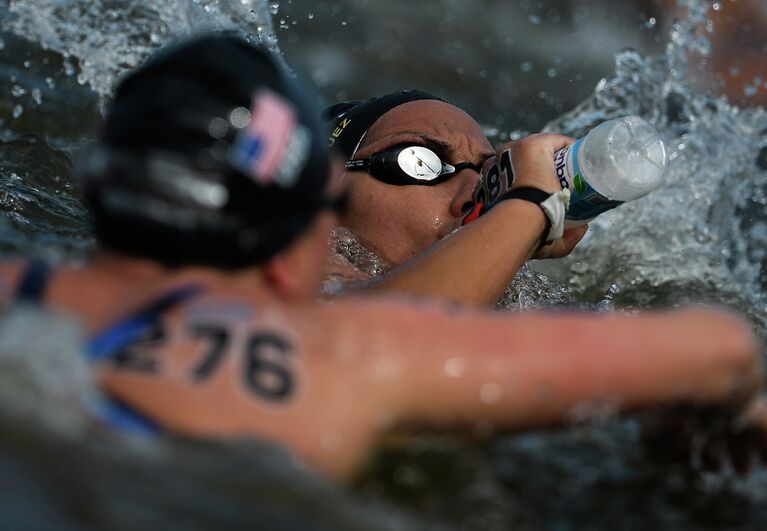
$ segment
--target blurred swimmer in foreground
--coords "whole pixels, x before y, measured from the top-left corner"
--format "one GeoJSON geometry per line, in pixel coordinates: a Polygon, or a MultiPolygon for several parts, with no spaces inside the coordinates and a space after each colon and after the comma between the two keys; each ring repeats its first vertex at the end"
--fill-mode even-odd
{"type": "MultiPolygon", "coordinates": [[[[575,140],[561,135],[541,134],[505,144],[494,150],[477,122],[461,109],[421,91],[404,91],[374,98],[368,101],[339,103],[325,111],[331,130],[329,143],[348,160],[344,180],[349,190],[349,207],[340,218],[340,225],[352,232],[360,244],[393,267],[392,271],[367,283],[356,283],[355,287],[378,293],[396,293],[437,298],[455,303],[478,306],[496,305],[521,266],[530,258],[555,258],[569,254],[586,233],[586,225],[563,231],[564,209],[544,208],[544,200],[556,207],[557,201],[551,194],[561,191],[554,163],[554,153],[575,140]],[[506,198],[485,215],[456,231],[474,207],[472,193],[479,180],[483,165],[490,164],[506,150],[510,150],[514,176],[513,190],[524,193],[506,198]],[[401,153],[414,149],[428,149],[434,156],[425,171],[414,177],[401,153]]],[[[331,253],[326,272],[330,276],[359,280],[369,280],[350,263],[331,253]]]]}
{"type": "MultiPolygon", "coordinates": [[[[97,416],[118,431],[161,437],[165,434],[222,439],[258,436],[282,443],[316,469],[332,477],[347,478],[358,470],[385,433],[411,428],[472,433],[509,432],[567,424],[576,406],[608,404],[619,412],[684,408],[688,417],[704,421],[696,440],[731,440],[733,462],[743,471],[766,446],[767,420],[759,395],[763,376],[757,344],[745,321],[727,312],[701,308],[640,315],[530,314],[508,316],[391,300],[339,300],[331,304],[314,302],[329,235],[343,209],[346,195],[340,161],[331,161],[311,97],[262,50],[232,37],[214,36],[167,48],[121,82],[101,136],[81,168],[86,195],[93,212],[99,247],[88,262],[51,268],[36,260],[2,264],[0,272],[5,294],[16,293],[15,302],[42,305],[79,316],[90,339],[85,352],[99,378],[105,397],[97,416]]],[[[529,238],[535,246],[546,225],[540,215],[529,238]]],[[[529,141],[530,151],[550,149],[552,138],[529,141]]],[[[520,151],[519,173],[539,168],[520,151]]]]}

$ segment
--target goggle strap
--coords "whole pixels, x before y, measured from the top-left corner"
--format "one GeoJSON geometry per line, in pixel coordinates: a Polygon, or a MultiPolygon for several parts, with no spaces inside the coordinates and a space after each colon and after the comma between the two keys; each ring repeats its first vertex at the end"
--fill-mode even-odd
{"type": "MultiPolygon", "coordinates": [[[[457,164],[452,168],[454,168],[453,173],[457,173],[465,169],[471,169],[476,172],[481,174],[482,167],[479,165],[467,162],[457,164]]],[[[443,166],[443,172],[444,170],[444,164],[443,166]]]]}
{"type": "Polygon", "coordinates": [[[370,166],[370,158],[366,159],[360,159],[350,160],[346,162],[345,167],[346,169],[354,171],[366,171],[370,166]]]}
{"type": "Polygon", "coordinates": [[[388,172],[402,172],[402,169],[399,164],[399,152],[388,151],[386,152],[375,154],[369,158],[369,166],[371,173],[388,172]]]}

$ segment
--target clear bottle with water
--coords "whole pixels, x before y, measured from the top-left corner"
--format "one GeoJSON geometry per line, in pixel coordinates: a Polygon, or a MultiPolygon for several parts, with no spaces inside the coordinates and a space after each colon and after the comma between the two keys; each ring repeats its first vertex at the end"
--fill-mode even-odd
{"type": "MultiPolygon", "coordinates": [[[[666,150],[664,144],[653,127],[640,117],[627,116],[602,123],[572,145],[557,152],[554,157],[557,177],[562,187],[571,190],[570,206],[565,217],[565,228],[586,223],[600,214],[621,204],[644,196],[661,184],[667,161],[666,150]]],[[[475,201],[490,206],[509,188],[513,179],[508,151],[505,151],[482,178],[474,194],[475,201]]]]}

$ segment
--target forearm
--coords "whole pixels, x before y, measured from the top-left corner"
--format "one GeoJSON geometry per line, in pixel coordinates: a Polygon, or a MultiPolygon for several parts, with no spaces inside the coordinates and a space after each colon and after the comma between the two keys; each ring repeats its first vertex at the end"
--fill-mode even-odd
{"type": "Polygon", "coordinates": [[[537,247],[545,227],[545,216],[537,205],[522,200],[512,200],[501,203],[486,215],[442,240],[428,251],[374,282],[369,291],[379,294],[390,293],[423,296],[466,305],[485,306],[497,302],[513,279],[519,268],[530,258],[537,247]]]}
{"type": "Polygon", "coordinates": [[[738,318],[710,310],[692,310],[681,312],[633,317],[625,316],[521,315],[501,333],[498,324],[475,321],[466,341],[459,338],[462,325],[455,324],[449,337],[443,337],[444,345],[436,344],[431,347],[432,355],[422,357],[411,365],[412,388],[421,390],[418,396],[402,396],[403,421],[407,424],[425,424],[449,429],[473,426],[480,422],[488,422],[498,429],[511,431],[565,424],[571,420],[578,406],[598,405],[619,412],[677,404],[735,406],[752,396],[760,386],[762,376],[757,347],[750,331],[738,318]]]}

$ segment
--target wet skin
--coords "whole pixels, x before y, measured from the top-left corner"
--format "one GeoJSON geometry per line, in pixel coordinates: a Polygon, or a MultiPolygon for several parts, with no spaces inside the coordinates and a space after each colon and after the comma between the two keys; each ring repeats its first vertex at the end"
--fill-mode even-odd
{"type": "MultiPolygon", "coordinates": [[[[347,172],[343,177],[350,190],[350,206],[340,224],[352,230],[361,244],[395,267],[387,276],[352,285],[348,290],[369,290],[381,294],[391,293],[444,300],[459,304],[481,306],[494,305],[501,296],[521,265],[531,258],[552,258],[568,255],[586,233],[587,225],[566,231],[563,237],[543,247],[539,247],[546,224],[545,214],[536,204],[521,200],[505,200],[486,215],[457,231],[472,202],[472,193],[481,175],[468,167],[436,186],[398,186],[380,182],[365,171],[347,172]]],[[[371,127],[354,157],[358,159],[404,144],[417,144],[434,150],[444,161],[454,165],[467,162],[480,166],[489,164],[498,153],[509,149],[515,175],[513,187],[533,187],[551,193],[561,189],[556,177],[552,154],[574,141],[561,135],[532,135],[522,140],[505,144],[494,150],[478,124],[461,109],[441,101],[423,100],[400,105],[385,114],[371,127]]],[[[353,267],[330,257],[325,274],[360,280],[352,271],[353,267]]]]}
{"type": "MultiPolygon", "coordinates": [[[[198,298],[182,302],[159,317],[159,335],[140,339],[121,348],[118,356],[101,360],[94,366],[102,389],[161,425],[166,433],[216,439],[260,436],[284,444],[315,469],[335,478],[352,476],[386,432],[414,427],[475,433],[478,424],[506,432],[565,424],[578,404],[608,400],[620,412],[668,405],[717,406],[731,415],[746,414],[741,424],[757,436],[740,461],[746,469],[752,455],[767,450],[767,415],[763,403],[752,402],[763,380],[758,346],[746,322],[725,312],[697,309],[664,314],[626,315],[531,314],[501,315],[422,304],[414,306],[395,301],[340,300],[328,305],[315,302],[319,267],[326,255],[328,234],[338,220],[331,211],[323,211],[297,240],[262,265],[234,271],[190,265],[170,270],[151,260],[100,252],[84,264],[57,267],[45,292],[45,306],[77,316],[89,337],[180,285],[197,285],[205,289],[198,298]]],[[[20,282],[22,263],[0,263],[0,283],[9,295],[20,282]]],[[[331,198],[344,191],[337,173],[326,191],[331,198]]],[[[13,302],[4,296],[0,303],[8,308],[13,302]]]]}
{"type": "MultiPolygon", "coordinates": [[[[433,186],[396,186],[382,183],[364,171],[348,172],[345,176],[351,194],[349,211],[341,220],[341,224],[351,229],[365,246],[392,265],[399,265],[416,256],[459,227],[471,203],[472,192],[480,177],[479,173],[465,168],[443,183],[433,186]]],[[[479,165],[496,153],[478,125],[467,113],[452,105],[434,100],[423,100],[403,104],[384,114],[368,131],[354,158],[363,158],[402,144],[419,145],[432,149],[443,161],[454,165],[461,162],[469,162],[479,165]]]]}

